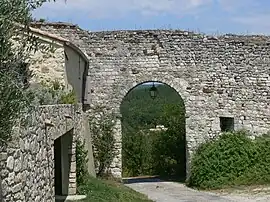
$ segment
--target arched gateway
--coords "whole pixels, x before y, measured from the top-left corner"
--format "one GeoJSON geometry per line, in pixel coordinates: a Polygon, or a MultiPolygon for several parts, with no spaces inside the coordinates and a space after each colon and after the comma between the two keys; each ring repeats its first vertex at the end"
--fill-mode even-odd
{"type": "MultiPolygon", "coordinates": [[[[187,172],[192,153],[200,143],[228,128],[241,129],[246,129],[258,134],[268,132],[270,120],[269,116],[270,108],[269,104],[270,98],[269,94],[270,80],[270,54],[269,37],[261,36],[243,36],[227,35],[216,38],[194,33],[176,30],[128,31],[121,31],[91,32],[85,31],[76,26],[62,23],[36,23],[31,26],[69,39],[88,55],[89,65],[88,75],[86,80],[87,84],[88,101],[94,106],[105,106],[110,109],[119,112],[120,117],[120,105],[123,98],[129,90],[138,84],[151,80],[163,82],[171,86],[180,94],[184,101],[186,109],[187,172]]],[[[121,152],[112,164],[112,170],[116,177],[121,177],[121,152]]],[[[121,123],[119,118],[117,122],[116,133],[119,151],[121,151],[121,123]]]]}
{"type": "Polygon", "coordinates": [[[173,88],[169,85],[163,82],[151,81],[141,83],[130,90],[123,99],[120,108],[121,115],[122,143],[122,178],[128,178],[134,176],[150,175],[171,176],[177,176],[178,179],[183,179],[186,175],[186,154],[185,121],[185,109],[184,102],[180,94],[173,88]]]}
{"type": "MultiPolygon", "coordinates": [[[[119,100],[120,100],[120,104],[118,105],[116,110],[119,112],[120,116],[121,119],[122,115],[120,112],[120,108],[123,100],[126,95],[133,89],[143,83],[151,82],[155,82],[162,83],[174,89],[179,96],[183,99],[185,107],[187,107],[186,104],[188,102],[185,96],[186,96],[186,94],[184,90],[185,82],[184,80],[179,81],[178,83],[174,83],[172,79],[166,78],[162,78],[160,75],[152,76],[149,75],[148,78],[141,78],[136,81],[137,82],[127,84],[126,88],[124,89],[120,95],[119,100]]],[[[116,128],[120,131],[118,131],[119,138],[118,139],[120,143],[122,139],[121,122],[122,121],[118,121],[117,124],[116,128]]],[[[122,165],[117,166],[121,168],[121,170],[117,171],[117,176],[120,176],[121,178],[122,165]]],[[[122,162],[120,154],[119,156],[120,162],[122,162]]],[[[121,145],[121,150],[122,148],[122,143],[121,145]]],[[[188,168],[188,163],[187,166],[188,168]]]]}

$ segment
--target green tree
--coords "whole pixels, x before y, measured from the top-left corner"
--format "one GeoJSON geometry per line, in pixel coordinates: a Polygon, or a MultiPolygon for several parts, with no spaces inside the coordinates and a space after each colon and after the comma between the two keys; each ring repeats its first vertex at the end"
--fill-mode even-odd
{"type": "Polygon", "coordinates": [[[22,117],[22,113],[27,109],[28,109],[31,102],[31,97],[26,90],[28,87],[28,83],[31,73],[28,68],[27,61],[30,52],[37,49],[39,45],[36,39],[29,31],[29,25],[31,21],[31,11],[42,5],[46,0],[1,0],[0,3],[0,98],[0,142],[2,143],[6,143],[11,139],[12,129],[16,121],[22,117]]]}
{"type": "Polygon", "coordinates": [[[184,106],[180,104],[165,104],[163,108],[163,113],[161,119],[168,130],[156,134],[155,140],[153,144],[153,158],[155,173],[160,175],[167,176],[175,176],[183,178],[185,177],[186,169],[185,171],[186,157],[185,130],[185,115],[184,106]]]}
{"type": "Polygon", "coordinates": [[[101,107],[96,107],[98,108],[92,108],[91,111],[93,112],[93,116],[90,116],[89,119],[90,132],[92,136],[93,140],[94,156],[95,162],[95,166],[97,170],[97,176],[102,177],[111,177],[111,173],[109,172],[109,168],[113,161],[113,160],[117,154],[116,145],[116,140],[114,136],[114,130],[115,122],[116,118],[114,113],[110,112],[110,114],[105,108],[101,107]]]}
{"type": "Polygon", "coordinates": [[[124,176],[155,175],[167,175],[181,176],[185,175],[185,109],[183,101],[175,90],[165,85],[157,85],[158,95],[156,99],[153,101],[149,94],[149,86],[142,85],[135,88],[131,91],[128,94],[124,99],[121,106],[122,120],[122,144],[123,172],[124,176]],[[158,132],[150,132],[149,129],[154,127],[157,125],[163,125],[169,130],[158,132]]]}

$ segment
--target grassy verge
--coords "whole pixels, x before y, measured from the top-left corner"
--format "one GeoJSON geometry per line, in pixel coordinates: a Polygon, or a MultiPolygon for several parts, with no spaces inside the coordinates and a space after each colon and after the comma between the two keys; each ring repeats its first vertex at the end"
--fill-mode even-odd
{"type": "Polygon", "coordinates": [[[87,181],[83,186],[79,187],[79,193],[87,195],[87,199],[86,199],[80,202],[151,202],[146,196],[131,189],[125,186],[121,183],[109,180],[103,180],[92,178],[90,177],[87,181]]]}

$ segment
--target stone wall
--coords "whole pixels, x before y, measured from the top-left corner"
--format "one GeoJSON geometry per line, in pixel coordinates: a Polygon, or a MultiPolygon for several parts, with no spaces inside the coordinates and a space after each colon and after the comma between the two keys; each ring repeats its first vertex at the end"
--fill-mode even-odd
{"type": "MultiPolygon", "coordinates": [[[[62,85],[67,92],[73,90],[76,96],[79,103],[85,102],[85,104],[89,102],[87,94],[88,84],[87,82],[88,62],[86,55],[77,47],[65,38],[57,36],[53,34],[39,30],[39,29],[32,28],[30,29],[39,42],[37,49],[30,52],[29,58],[26,62],[29,64],[29,68],[33,75],[31,78],[30,83],[34,85],[40,83],[52,84],[52,82],[57,81],[62,85]]],[[[15,44],[18,43],[14,40],[15,44]]]]}
{"type": "MultiPolygon", "coordinates": [[[[62,41],[56,38],[51,37],[40,34],[34,32],[32,33],[36,40],[36,45],[34,48],[34,44],[28,44],[27,51],[29,51],[27,54],[28,58],[25,62],[29,64],[29,68],[32,73],[32,76],[29,82],[32,83],[38,83],[42,82],[46,83],[50,83],[53,81],[58,80],[62,85],[66,85],[65,70],[65,62],[64,45],[62,41]]],[[[14,50],[18,48],[23,49],[21,42],[14,38],[12,41],[14,50]]]]}
{"type": "MultiPolygon", "coordinates": [[[[183,99],[186,107],[186,129],[187,155],[187,170],[189,170],[189,162],[192,154],[196,147],[209,138],[221,133],[220,122],[220,117],[234,117],[234,129],[246,129],[256,134],[266,133],[269,129],[270,123],[269,115],[270,111],[270,97],[269,93],[270,81],[270,38],[265,36],[246,36],[226,35],[218,37],[214,37],[178,30],[109,31],[103,32],[89,32],[82,30],[76,26],[63,24],[46,24],[38,23],[33,26],[69,39],[88,54],[89,64],[89,94],[93,106],[98,105],[105,106],[120,113],[120,107],[123,97],[136,85],[149,81],[157,81],[167,84],[176,90],[183,99]]],[[[121,124],[119,120],[116,135],[121,145],[121,124]]],[[[119,155],[114,166],[121,169],[121,155],[119,155]]],[[[118,169],[115,175],[119,175],[118,169]]]]}
{"type": "Polygon", "coordinates": [[[65,68],[65,64],[64,45],[56,40],[48,37],[40,36],[36,35],[39,37],[39,41],[41,42],[42,46],[40,45],[38,50],[36,51],[31,51],[30,55],[30,59],[28,60],[29,64],[29,69],[32,71],[33,75],[30,82],[33,83],[39,83],[41,82],[50,83],[57,80],[58,81],[63,85],[65,86],[66,84],[65,68]]]}
{"type": "Polygon", "coordinates": [[[65,168],[65,175],[68,176],[66,187],[61,189],[66,189],[69,195],[76,194],[76,179],[75,140],[81,132],[81,106],[76,107],[72,105],[53,105],[49,106],[42,106],[36,109],[30,117],[29,121],[25,127],[22,122],[21,125],[16,128],[13,140],[7,147],[1,147],[0,160],[2,197],[3,201],[22,202],[22,201],[49,202],[55,202],[55,197],[54,180],[55,176],[54,167],[55,169],[54,156],[54,141],[64,135],[70,134],[70,142],[68,146],[66,142],[62,142],[62,146],[66,148],[66,153],[62,159],[69,157],[68,167],[65,168]]]}

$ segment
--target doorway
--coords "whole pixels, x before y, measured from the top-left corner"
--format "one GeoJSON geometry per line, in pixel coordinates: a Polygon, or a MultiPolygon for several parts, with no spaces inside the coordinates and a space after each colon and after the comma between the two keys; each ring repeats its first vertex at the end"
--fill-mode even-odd
{"type": "Polygon", "coordinates": [[[54,160],[55,188],[54,186],[55,191],[55,195],[60,196],[68,196],[69,192],[69,179],[71,163],[71,157],[72,155],[70,151],[72,147],[73,130],[71,130],[54,141],[54,160]]]}
{"type": "Polygon", "coordinates": [[[55,195],[62,195],[62,176],[61,171],[62,167],[61,162],[62,162],[61,153],[61,136],[54,141],[54,157],[55,173],[54,172],[55,180],[55,195]]]}

